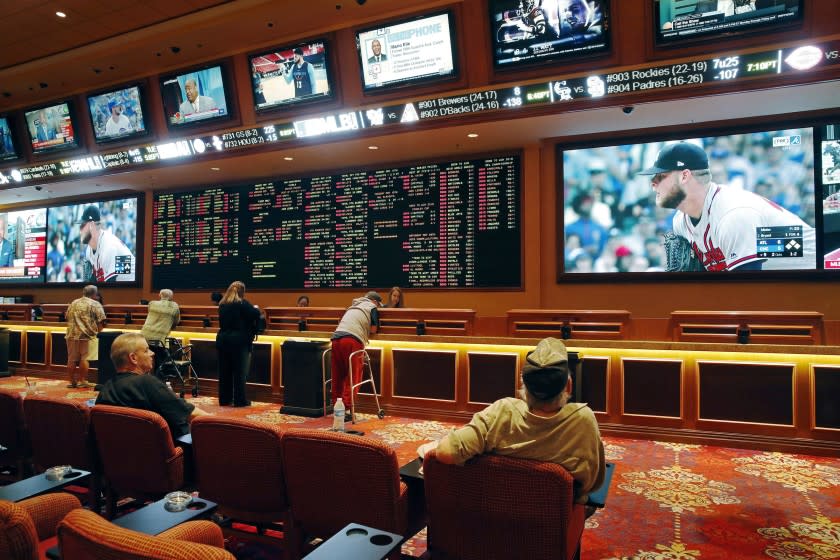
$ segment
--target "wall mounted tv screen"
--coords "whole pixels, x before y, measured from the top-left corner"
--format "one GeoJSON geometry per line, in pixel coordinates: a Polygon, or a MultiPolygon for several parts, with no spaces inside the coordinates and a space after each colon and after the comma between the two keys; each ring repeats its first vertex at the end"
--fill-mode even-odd
{"type": "Polygon", "coordinates": [[[729,272],[812,270],[817,269],[814,152],[814,130],[810,126],[780,130],[763,130],[734,134],[567,149],[562,152],[563,177],[565,273],[615,273],[640,275],[655,272],[674,272],[668,264],[666,236],[674,235],[690,246],[683,271],[700,273],[729,272]]]}
{"type": "Polygon", "coordinates": [[[822,202],[823,208],[823,233],[824,267],[828,270],[840,270],[840,123],[824,126],[823,131],[821,149],[822,202]]]}
{"type": "Polygon", "coordinates": [[[33,153],[43,153],[63,149],[77,147],[77,143],[74,131],[74,126],[69,103],[63,102],[58,104],[31,110],[24,113],[33,153]]]}
{"type": "Polygon", "coordinates": [[[332,88],[329,76],[327,51],[325,41],[319,40],[274,49],[249,57],[255,106],[258,111],[312,101],[327,99],[332,96],[332,88]]]}
{"type": "Polygon", "coordinates": [[[136,85],[126,88],[100,94],[88,96],[87,101],[95,138],[97,142],[106,142],[144,135],[147,131],[143,110],[143,105],[140,88],[136,85]]]}
{"type": "Polygon", "coordinates": [[[103,201],[92,201],[76,204],[49,208],[47,218],[47,236],[49,245],[47,275],[47,283],[102,283],[109,282],[124,283],[137,281],[137,221],[144,219],[138,208],[139,200],[137,196],[103,201]]]}
{"type": "Polygon", "coordinates": [[[737,33],[759,30],[767,31],[801,22],[803,17],[803,0],[654,0],[654,12],[657,43],[662,44],[682,42],[688,40],[705,38],[711,35],[737,33]]]}
{"type": "Polygon", "coordinates": [[[0,213],[0,284],[17,283],[37,283],[44,281],[47,238],[46,212],[45,208],[9,211],[0,213]]]}
{"type": "Polygon", "coordinates": [[[609,47],[609,0],[488,0],[494,66],[498,68],[517,68],[532,64],[564,61],[577,57],[606,51],[609,47]]]}
{"type": "Polygon", "coordinates": [[[448,78],[456,75],[456,56],[454,44],[453,16],[448,12],[444,12],[386,25],[361,31],[356,34],[356,39],[364,90],[373,91],[397,85],[405,85],[424,81],[448,78]]]}
{"type": "Polygon", "coordinates": [[[191,124],[219,119],[229,119],[228,98],[226,92],[225,81],[221,65],[198,69],[167,77],[161,79],[161,93],[168,124],[172,127],[178,127],[191,124]]]}
{"type": "Polygon", "coordinates": [[[19,155],[16,149],[9,122],[8,117],[0,117],[0,161],[3,161],[17,159],[19,155]]]}

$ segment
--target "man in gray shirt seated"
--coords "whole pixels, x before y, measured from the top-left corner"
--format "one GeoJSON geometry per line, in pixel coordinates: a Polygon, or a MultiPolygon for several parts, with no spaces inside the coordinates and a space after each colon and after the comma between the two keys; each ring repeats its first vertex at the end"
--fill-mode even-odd
{"type": "Polygon", "coordinates": [[[103,386],[96,400],[97,405],[101,404],[134,408],[152,411],[161,415],[169,426],[173,439],[189,433],[189,422],[194,416],[210,414],[179,397],[155,376],[147,375],[151,369],[153,354],[142,334],[135,332],[120,334],[112,344],[110,357],[118,373],[103,386]]]}

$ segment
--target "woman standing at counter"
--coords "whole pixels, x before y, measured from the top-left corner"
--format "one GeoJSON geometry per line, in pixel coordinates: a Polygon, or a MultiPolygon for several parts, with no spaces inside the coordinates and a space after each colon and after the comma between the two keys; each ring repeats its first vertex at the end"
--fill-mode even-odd
{"type": "Polygon", "coordinates": [[[251,304],[244,298],[245,286],[241,281],[234,281],[227,289],[219,304],[219,322],[220,328],[216,338],[219,363],[219,383],[218,388],[219,406],[232,405],[236,407],[243,407],[251,404],[245,395],[246,378],[250,369],[251,353],[254,338],[259,331],[259,321],[262,314],[256,306],[251,304]]]}
{"type": "Polygon", "coordinates": [[[392,308],[401,308],[405,307],[403,292],[401,288],[397,286],[391,288],[388,294],[388,299],[387,304],[383,307],[392,308]]]}

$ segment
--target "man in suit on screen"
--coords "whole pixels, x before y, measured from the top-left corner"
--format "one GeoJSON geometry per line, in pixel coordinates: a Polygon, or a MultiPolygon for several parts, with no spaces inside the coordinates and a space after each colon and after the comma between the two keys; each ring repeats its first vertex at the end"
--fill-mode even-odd
{"type": "Polygon", "coordinates": [[[372,56],[368,60],[369,63],[375,63],[387,61],[387,55],[382,52],[382,45],[378,39],[374,39],[371,43],[372,56]]]}
{"type": "Polygon", "coordinates": [[[212,97],[201,95],[197,82],[194,78],[190,78],[185,81],[184,89],[187,99],[181,103],[179,110],[182,115],[186,115],[214,110],[218,108],[216,102],[212,97]]]}

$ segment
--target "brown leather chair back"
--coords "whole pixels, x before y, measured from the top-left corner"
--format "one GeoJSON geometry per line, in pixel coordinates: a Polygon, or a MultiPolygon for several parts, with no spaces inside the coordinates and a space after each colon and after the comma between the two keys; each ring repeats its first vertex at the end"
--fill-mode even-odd
{"type": "Polygon", "coordinates": [[[191,428],[194,460],[199,490],[202,497],[218,503],[221,511],[233,518],[256,523],[266,523],[285,520],[288,508],[281,456],[281,436],[283,429],[269,424],[245,419],[238,419],[215,416],[205,416],[194,419],[191,428]]]}
{"type": "Polygon", "coordinates": [[[52,466],[68,464],[89,471],[94,471],[95,460],[94,453],[95,446],[90,431],[90,409],[83,403],[67,398],[40,396],[28,396],[23,403],[24,416],[32,449],[32,461],[38,473],[52,466]]]}
{"type": "MultiPolygon", "coordinates": [[[[95,405],[90,412],[91,423],[110,498],[117,494],[146,499],[158,499],[167,493],[181,488],[184,480],[184,459],[183,450],[174,446],[168,425],[160,415],[154,412],[132,408],[103,405],[95,405]]],[[[110,506],[114,500],[109,499],[110,506]]]]}
{"type": "Polygon", "coordinates": [[[584,525],[584,506],[574,504],[573,478],[562,466],[552,463],[490,455],[477,456],[462,467],[440,463],[432,450],[424,459],[424,479],[428,517],[428,549],[432,558],[471,560],[526,558],[533,560],[572,559],[577,552],[584,525]]]}
{"type": "Polygon", "coordinates": [[[20,479],[23,475],[23,461],[27,454],[25,443],[25,426],[23,412],[22,399],[18,391],[0,389],[0,447],[0,465],[7,465],[16,467],[16,478],[20,479]]]}
{"type": "Polygon", "coordinates": [[[283,466],[292,518],[296,527],[311,536],[329,537],[351,522],[362,524],[402,535],[407,531],[407,486],[400,480],[398,462],[394,450],[378,440],[352,435],[316,430],[293,429],[286,432],[282,437],[283,466]]]}

